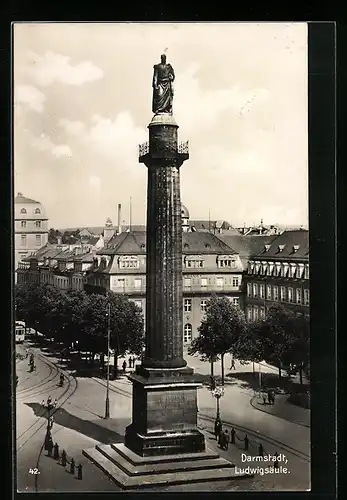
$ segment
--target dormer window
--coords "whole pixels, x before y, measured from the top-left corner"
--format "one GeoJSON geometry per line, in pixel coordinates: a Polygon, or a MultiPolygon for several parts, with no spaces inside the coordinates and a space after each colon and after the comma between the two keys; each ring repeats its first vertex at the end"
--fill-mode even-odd
{"type": "Polygon", "coordinates": [[[207,243],[205,244],[205,248],[211,248],[211,245],[207,243]]]}
{"type": "Polygon", "coordinates": [[[36,208],[35,210],[35,214],[40,214],[41,212],[39,208],[36,208]]]}
{"type": "Polygon", "coordinates": [[[145,249],[145,244],[141,244],[141,249],[145,249]]]}
{"type": "Polygon", "coordinates": [[[22,214],[26,214],[27,212],[25,208],[22,208],[21,211],[22,214]]]}
{"type": "Polygon", "coordinates": [[[139,260],[137,257],[129,256],[121,256],[119,260],[119,267],[122,269],[134,269],[139,268],[139,260]]]}
{"type": "Polygon", "coordinates": [[[300,246],[298,245],[293,245],[293,253],[296,253],[298,250],[300,246]]]}
{"type": "Polygon", "coordinates": [[[265,248],[265,252],[268,252],[270,248],[271,245],[267,244],[263,247],[265,248]]]}
{"type": "Polygon", "coordinates": [[[279,245],[278,248],[278,250],[280,253],[284,250],[285,246],[286,245],[279,245]]]}
{"type": "Polygon", "coordinates": [[[184,245],[184,248],[189,248],[189,246],[186,242],[184,245]]]}

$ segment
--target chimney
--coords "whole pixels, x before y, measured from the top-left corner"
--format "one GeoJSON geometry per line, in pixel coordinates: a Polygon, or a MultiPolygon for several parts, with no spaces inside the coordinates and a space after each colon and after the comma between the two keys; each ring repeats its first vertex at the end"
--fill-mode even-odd
{"type": "Polygon", "coordinates": [[[122,232],[121,219],[122,221],[121,216],[121,204],[118,204],[118,234],[119,234],[122,232]]]}

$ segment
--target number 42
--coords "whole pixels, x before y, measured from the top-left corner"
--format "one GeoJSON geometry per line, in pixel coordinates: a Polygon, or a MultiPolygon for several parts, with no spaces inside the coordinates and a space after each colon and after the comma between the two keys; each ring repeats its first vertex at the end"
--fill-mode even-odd
{"type": "Polygon", "coordinates": [[[40,474],[39,470],[36,468],[32,469],[31,467],[29,470],[29,474],[35,474],[33,475],[40,474]]]}

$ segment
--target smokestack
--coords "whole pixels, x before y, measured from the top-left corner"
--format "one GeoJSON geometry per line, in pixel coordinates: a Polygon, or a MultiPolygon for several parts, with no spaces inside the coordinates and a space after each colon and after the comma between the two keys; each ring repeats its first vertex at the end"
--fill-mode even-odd
{"type": "Polygon", "coordinates": [[[118,204],[118,233],[119,235],[122,231],[121,220],[121,204],[118,204]]]}

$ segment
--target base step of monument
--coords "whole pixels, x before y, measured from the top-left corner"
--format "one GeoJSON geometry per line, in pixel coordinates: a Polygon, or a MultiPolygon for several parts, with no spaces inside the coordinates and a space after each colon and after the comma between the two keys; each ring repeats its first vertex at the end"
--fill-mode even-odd
{"type": "Polygon", "coordinates": [[[180,457],[174,456],[175,460],[170,460],[170,456],[156,457],[139,457],[121,443],[116,445],[98,445],[94,448],[83,450],[83,455],[96,465],[118,485],[123,489],[138,489],[148,487],[163,486],[216,481],[226,481],[236,479],[253,477],[245,474],[236,474],[234,465],[214,452],[209,451],[201,453],[182,455],[180,457]]]}

